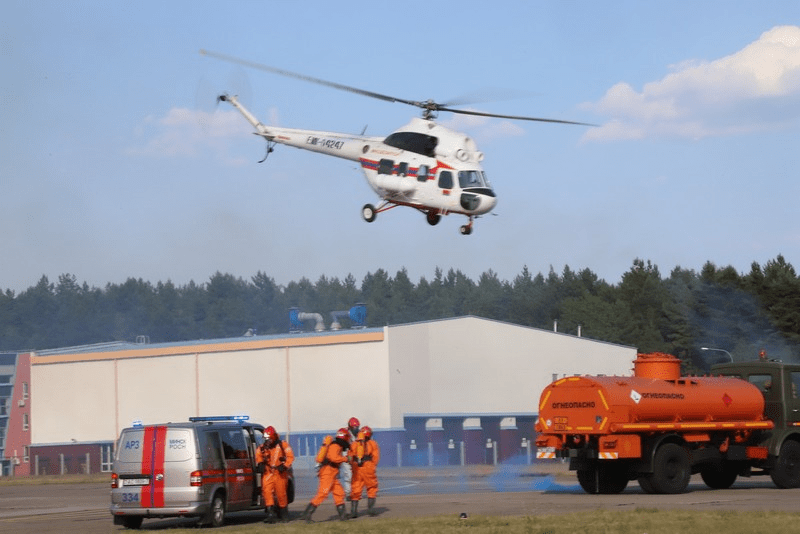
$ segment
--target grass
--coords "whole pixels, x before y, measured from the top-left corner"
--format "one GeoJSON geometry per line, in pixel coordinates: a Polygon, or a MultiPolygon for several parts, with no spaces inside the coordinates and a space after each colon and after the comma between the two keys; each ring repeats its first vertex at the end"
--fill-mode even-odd
{"type": "MultiPolygon", "coordinates": [[[[311,524],[296,521],[286,524],[266,526],[262,523],[225,527],[225,533],[262,533],[266,532],[285,534],[304,533],[349,534],[353,532],[383,534],[420,533],[441,534],[470,533],[581,534],[667,534],[700,533],[751,534],[761,532],[800,533],[800,513],[778,512],[698,511],[667,511],[645,508],[640,508],[632,511],[601,510],[568,514],[506,517],[475,516],[462,519],[452,516],[380,519],[364,518],[345,522],[327,521],[311,524]]],[[[196,529],[170,529],[171,533],[191,532],[196,533],[196,529]]]]}
{"type": "Polygon", "coordinates": [[[33,486],[38,485],[61,484],[100,483],[108,483],[110,489],[111,477],[111,473],[96,473],[94,474],[78,474],[56,475],[25,476],[11,477],[0,477],[0,487],[7,486],[28,485],[33,486]]]}

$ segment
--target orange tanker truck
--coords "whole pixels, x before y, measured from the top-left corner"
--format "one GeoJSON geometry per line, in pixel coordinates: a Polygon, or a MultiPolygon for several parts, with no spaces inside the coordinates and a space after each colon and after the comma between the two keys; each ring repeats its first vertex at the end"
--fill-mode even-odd
{"type": "Polygon", "coordinates": [[[680,377],[680,360],[669,354],[638,354],[633,376],[578,376],[562,378],[546,387],[540,397],[536,444],[538,459],[568,458],[582,488],[588,493],[614,494],[623,491],[630,480],[636,480],[646,493],[684,493],[692,474],[699,473],[709,487],[719,489],[729,488],[739,476],[768,474],[779,488],[800,488],[800,364],[789,364],[763,358],[755,361],[720,364],[712,367],[712,377],[680,377]]]}

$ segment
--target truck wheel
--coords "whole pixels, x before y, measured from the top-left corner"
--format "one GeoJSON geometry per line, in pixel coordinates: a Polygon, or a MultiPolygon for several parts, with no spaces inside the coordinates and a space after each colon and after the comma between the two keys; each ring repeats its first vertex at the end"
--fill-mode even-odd
{"type": "Polygon", "coordinates": [[[656,493],[650,479],[650,475],[646,476],[640,476],[637,480],[641,488],[645,493],[650,494],[656,493]]]}
{"type": "Polygon", "coordinates": [[[205,519],[204,523],[209,526],[215,528],[221,527],[224,523],[225,507],[224,499],[222,493],[218,492],[214,496],[210,509],[205,519]]]}
{"type": "Polygon", "coordinates": [[[713,463],[706,466],[700,471],[701,477],[705,484],[712,489],[727,489],[731,487],[735,481],[738,475],[738,469],[736,465],[725,461],[717,463],[713,463]]]}
{"type": "Polygon", "coordinates": [[[597,475],[597,468],[592,468],[590,469],[582,469],[577,471],[577,479],[582,489],[589,494],[595,494],[599,493],[597,475]]]}
{"type": "Polygon", "coordinates": [[[143,522],[143,517],[139,516],[127,516],[121,518],[122,525],[128,529],[139,529],[143,522]]]}
{"type": "Polygon", "coordinates": [[[782,446],[775,467],[771,470],[770,475],[775,485],[782,489],[795,488],[800,487],[800,443],[793,441],[786,441],[782,446]]]}
{"type": "Polygon", "coordinates": [[[579,483],[586,493],[593,494],[616,494],[620,493],[627,487],[628,481],[627,472],[616,465],[601,465],[593,468],[582,470],[578,470],[577,475],[579,483]]]}
{"type": "Polygon", "coordinates": [[[650,481],[656,493],[669,494],[683,493],[688,485],[691,474],[691,469],[689,455],[685,448],[675,443],[667,443],[660,446],[656,452],[654,460],[653,471],[650,481]]]}
{"type": "Polygon", "coordinates": [[[613,465],[605,465],[598,468],[599,485],[599,493],[604,494],[616,494],[621,493],[627,487],[629,480],[626,470],[622,469],[621,466],[613,465]]]}

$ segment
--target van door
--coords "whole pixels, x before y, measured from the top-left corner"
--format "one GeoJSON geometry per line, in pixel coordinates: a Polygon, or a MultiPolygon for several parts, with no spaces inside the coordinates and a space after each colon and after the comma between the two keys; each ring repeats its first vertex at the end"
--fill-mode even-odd
{"type": "Polygon", "coordinates": [[[113,501],[123,507],[156,508],[183,506],[192,501],[195,490],[190,486],[189,475],[192,470],[195,446],[191,431],[184,428],[169,428],[165,426],[149,426],[139,429],[132,429],[124,432],[120,439],[117,460],[118,478],[118,489],[113,501]]]}
{"type": "Polygon", "coordinates": [[[236,510],[251,507],[254,489],[254,473],[248,449],[248,440],[245,436],[246,430],[240,427],[232,427],[219,430],[223,451],[226,476],[226,488],[228,496],[227,510],[236,510]]]}

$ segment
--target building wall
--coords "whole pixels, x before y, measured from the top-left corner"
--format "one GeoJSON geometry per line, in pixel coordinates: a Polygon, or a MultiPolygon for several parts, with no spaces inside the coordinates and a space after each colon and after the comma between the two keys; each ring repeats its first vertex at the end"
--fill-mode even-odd
{"type": "Polygon", "coordinates": [[[34,444],[115,440],[122,429],[137,421],[155,423],[184,420],[199,415],[249,415],[252,421],[274,426],[283,434],[294,432],[333,430],[345,425],[350,416],[357,416],[379,429],[388,426],[389,397],[385,332],[378,331],[307,337],[305,341],[294,338],[209,345],[155,346],[134,350],[93,353],[50,354],[35,357],[31,373],[39,403],[34,404],[31,438],[34,444]]]}
{"type": "Polygon", "coordinates": [[[30,354],[24,353],[17,355],[14,376],[11,401],[9,409],[4,454],[5,458],[9,460],[8,473],[13,476],[23,476],[30,473],[30,465],[29,458],[24,454],[32,442],[32,431],[34,424],[34,418],[32,414],[33,392],[30,370],[30,354]]]}
{"type": "Polygon", "coordinates": [[[637,349],[563,334],[472,317],[391,327],[390,332],[390,368],[392,403],[391,415],[393,426],[402,425],[403,415],[411,413],[465,413],[470,414],[537,413],[540,392],[557,376],[584,374],[629,375],[637,349]]]}

